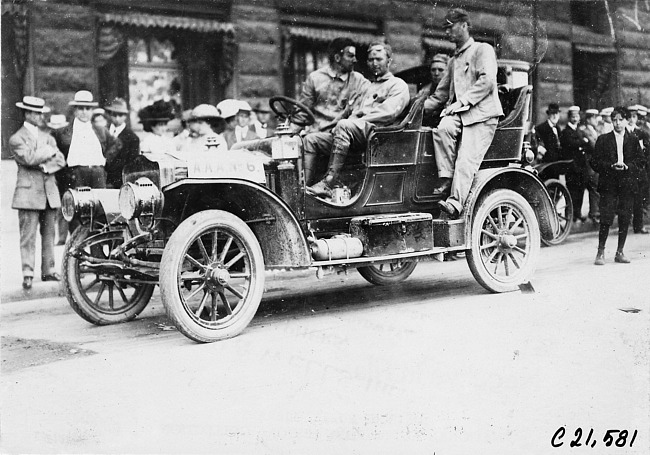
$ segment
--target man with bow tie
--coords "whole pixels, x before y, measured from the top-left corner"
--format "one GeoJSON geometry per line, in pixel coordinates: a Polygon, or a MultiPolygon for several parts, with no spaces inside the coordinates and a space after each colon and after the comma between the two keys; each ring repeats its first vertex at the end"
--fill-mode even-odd
{"type": "MultiPolygon", "coordinates": [[[[559,161],[563,159],[563,151],[561,146],[560,137],[561,132],[557,123],[560,117],[560,109],[558,103],[550,103],[546,111],[547,116],[547,120],[535,127],[535,137],[537,145],[537,155],[536,159],[538,163],[551,163],[559,161]]],[[[553,178],[559,178],[559,170],[553,171],[553,175],[550,175],[551,170],[546,170],[545,173],[553,178]]]]}
{"type": "Polygon", "coordinates": [[[430,116],[442,107],[441,120],[437,129],[433,130],[433,138],[436,162],[438,169],[438,186],[434,191],[434,196],[440,197],[439,207],[452,218],[457,218],[462,211],[475,175],[492,140],[497,126],[498,118],[504,114],[498,97],[497,80],[497,63],[495,51],[489,44],[475,42],[470,35],[471,23],[467,12],[459,7],[448,11],[445,17],[444,29],[448,39],[456,44],[456,52],[449,62],[441,80],[435,91],[425,102],[425,115],[430,116]],[[456,146],[460,135],[460,146],[456,146]]]}
{"type": "Polygon", "coordinates": [[[57,210],[62,207],[54,173],[65,165],[65,160],[51,135],[43,130],[45,124],[44,115],[50,111],[43,99],[26,95],[22,102],[15,103],[24,113],[25,121],[23,125],[9,140],[9,146],[13,157],[17,164],[17,178],[12,207],[18,210],[23,281],[22,285],[25,290],[31,289],[33,280],[35,263],[36,235],[40,223],[41,243],[41,281],[60,281],[60,276],[56,272],[54,254],[54,242],[57,210]]]}

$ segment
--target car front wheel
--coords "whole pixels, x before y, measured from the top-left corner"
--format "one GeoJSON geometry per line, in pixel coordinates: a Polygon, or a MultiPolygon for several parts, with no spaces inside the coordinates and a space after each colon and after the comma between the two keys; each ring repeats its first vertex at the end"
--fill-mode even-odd
{"type": "Polygon", "coordinates": [[[536,216],[532,208],[523,196],[509,189],[496,189],[483,196],[476,205],[471,226],[471,244],[467,256],[468,263],[475,278],[483,287],[492,292],[505,292],[517,290],[521,284],[529,280],[535,270],[540,250],[540,232],[536,216]]]}
{"type": "Polygon", "coordinates": [[[195,214],[184,220],[171,236],[162,256],[160,278],[162,300],[168,315],[180,332],[196,342],[212,342],[236,336],[246,328],[258,309],[264,289],[265,273],[263,255],[256,237],[246,223],[229,212],[217,210],[209,210],[195,214]]]}

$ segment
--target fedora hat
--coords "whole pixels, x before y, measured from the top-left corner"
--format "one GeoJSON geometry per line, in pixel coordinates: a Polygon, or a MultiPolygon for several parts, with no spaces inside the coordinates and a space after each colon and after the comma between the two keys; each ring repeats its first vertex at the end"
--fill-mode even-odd
{"type": "Polygon", "coordinates": [[[98,103],[93,100],[93,96],[91,92],[86,90],[81,90],[76,92],[73,100],[69,102],[69,106],[80,106],[97,107],[98,103]]]}
{"type": "Polygon", "coordinates": [[[67,120],[65,115],[61,114],[55,114],[51,115],[49,120],[47,124],[48,127],[54,130],[62,128],[68,125],[69,123],[67,120]]]}
{"type": "Polygon", "coordinates": [[[103,108],[110,113],[124,114],[128,115],[129,111],[128,106],[126,102],[123,98],[116,98],[103,108]]]}
{"type": "Polygon", "coordinates": [[[41,113],[46,113],[50,112],[50,108],[46,106],[44,99],[36,97],[30,96],[24,96],[22,102],[17,102],[15,105],[21,109],[41,113]]]}

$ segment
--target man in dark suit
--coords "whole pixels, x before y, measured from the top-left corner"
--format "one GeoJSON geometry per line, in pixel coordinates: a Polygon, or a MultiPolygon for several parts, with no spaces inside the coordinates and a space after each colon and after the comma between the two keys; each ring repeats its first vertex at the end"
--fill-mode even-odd
{"type": "Polygon", "coordinates": [[[107,163],[111,164],[114,160],[117,149],[116,139],[110,134],[107,128],[94,127],[91,122],[92,109],[99,104],[93,101],[93,96],[89,91],[81,90],[76,93],[74,99],[68,104],[74,108],[74,119],[71,124],[55,132],[55,137],[58,148],[65,156],[68,166],[66,174],[68,188],[74,188],[82,186],[87,186],[93,188],[106,188],[106,176],[105,167],[107,163]]]}
{"type": "Polygon", "coordinates": [[[614,262],[623,263],[631,262],[624,254],[623,250],[632,213],[634,197],[638,190],[638,178],[643,160],[641,149],[638,139],[625,129],[625,120],[630,113],[623,107],[616,107],[611,115],[614,131],[599,136],[591,162],[592,168],[599,173],[598,190],[600,194],[600,227],[598,248],[595,265],[604,265],[605,261],[604,256],[605,243],[615,214],[618,213],[618,220],[619,228],[617,249],[614,262]]]}
{"type": "Polygon", "coordinates": [[[42,98],[27,96],[15,105],[24,111],[25,121],[23,125],[9,140],[9,146],[13,157],[18,165],[16,187],[11,208],[17,209],[19,218],[20,244],[24,289],[31,289],[33,280],[35,263],[36,234],[40,223],[41,243],[41,280],[46,281],[59,281],[61,277],[55,272],[54,243],[57,210],[62,207],[54,173],[65,165],[65,160],[51,135],[41,129],[45,127],[44,114],[50,111],[42,98]]]}
{"type": "Polygon", "coordinates": [[[650,232],[644,225],[644,211],[648,204],[648,197],[650,181],[649,182],[648,167],[650,164],[650,135],[643,129],[639,127],[639,108],[644,107],[639,105],[634,105],[627,108],[629,113],[628,124],[627,130],[635,136],[640,143],[644,159],[641,165],[642,169],[638,176],[639,191],[635,196],[632,220],[633,232],[637,234],[649,234],[650,232]]]}
{"type": "Polygon", "coordinates": [[[140,141],[138,137],[128,125],[126,121],[129,113],[128,107],[126,101],[121,98],[116,98],[104,108],[108,113],[110,117],[111,123],[109,130],[112,136],[117,138],[117,153],[112,161],[106,163],[106,183],[108,188],[120,188],[122,185],[122,171],[126,163],[133,161],[140,153],[140,141]]]}
{"type": "MultiPolygon", "coordinates": [[[[564,159],[561,146],[560,137],[560,130],[557,124],[560,116],[560,112],[559,105],[555,103],[549,103],[546,113],[548,119],[535,127],[535,137],[537,145],[537,163],[552,163],[564,159]]],[[[559,174],[557,171],[553,178],[558,178],[559,174]]]]}
{"type": "Polygon", "coordinates": [[[441,209],[449,214],[450,218],[457,218],[462,211],[474,178],[494,136],[499,118],[504,113],[498,96],[497,79],[497,61],[494,48],[490,44],[477,42],[470,36],[471,22],[466,11],[459,8],[448,10],[443,26],[448,39],[456,45],[456,50],[447,67],[435,91],[425,102],[425,114],[429,116],[443,106],[442,117],[437,129],[433,130],[433,139],[436,163],[438,167],[438,186],[432,193],[442,199],[438,202],[441,209]],[[461,144],[456,147],[458,140],[461,144]]]}
{"type": "Polygon", "coordinates": [[[567,159],[571,159],[573,162],[567,172],[566,177],[567,187],[570,193],[573,204],[573,221],[575,222],[579,220],[584,222],[586,219],[581,213],[586,185],[586,178],[587,168],[584,143],[580,125],[580,108],[577,106],[571,106],[568,110],[568,122],[566,128],[560,133],[560,142],[563,154],[567,159]]]}

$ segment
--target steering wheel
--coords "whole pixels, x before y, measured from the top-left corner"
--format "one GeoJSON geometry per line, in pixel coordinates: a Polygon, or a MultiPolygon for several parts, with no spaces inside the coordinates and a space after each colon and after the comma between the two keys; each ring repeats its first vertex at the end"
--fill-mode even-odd
{"type": "Polygon", "coordinates": [[[269,99],[270,109],[281,119],[286,120],[298,126],[302,127],[311,125],[316,121],[313,112],[305,105],[291,98],[284,96],[275,96],[269,99]]]}

